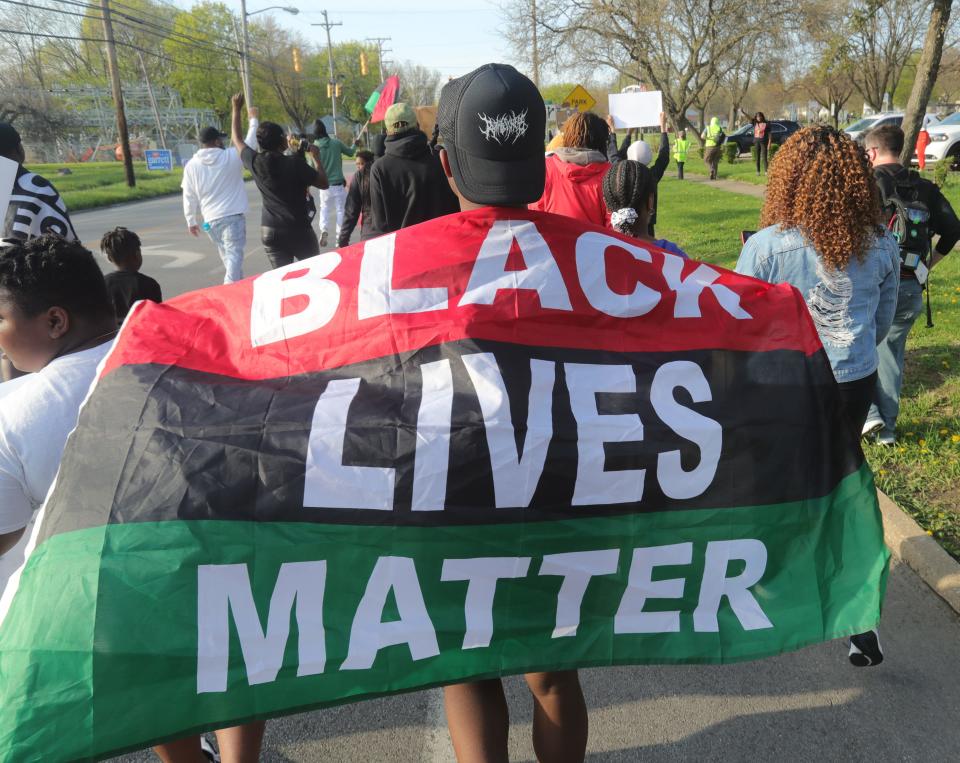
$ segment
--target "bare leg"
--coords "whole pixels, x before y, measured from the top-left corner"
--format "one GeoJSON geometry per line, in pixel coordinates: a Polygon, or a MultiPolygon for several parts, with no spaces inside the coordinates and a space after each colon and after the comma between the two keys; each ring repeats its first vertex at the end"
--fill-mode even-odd
{"type": "Polygon", "coordinates": [[[222,763],[255,763],[259,760],[265,727],[265,721],[256,721],[215,731],[222,763]]]}
{"type": "Polygon", "coordinates": [[[199,736],[193,736],[154,746],[154,751],[163,763],[208,763],[206,756],[201,752],[199,736]]]}
{"type": "Polygon", "coordinates": [[[588,719],[586,706],[576,670],[525,674],[525,678],[534,698],[533,743],[537,759],[543,763],[580,763],[584,762],[588,731],[588,719]]]}
{"type": "Polygon", "coordinates": [[[496,678],[476,682],[451,685],[444,687],[444,699],[449,731],[458,763],[508,763],[507,743],[509,726],[509,715],[501,681],[496,678]]]}

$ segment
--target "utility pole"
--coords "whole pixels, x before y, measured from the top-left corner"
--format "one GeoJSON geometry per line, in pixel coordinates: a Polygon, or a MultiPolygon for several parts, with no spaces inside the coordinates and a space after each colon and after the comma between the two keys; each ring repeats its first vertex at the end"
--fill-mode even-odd
{"type": "Polygon", "coordinates": [[[533,76],[533,81],[538,90],[540,86],[540,66],[538,46],[537,13],[536,0],[531,0],[532,40],[532,54],[533,76]]]}
{"type": "MultiPolygon", "coordinates": [[[[233,28],[238,52],[240,53],[240,73],[242,86],[246,102],[248,97],[252,99],[252,90],[249,83],[247,63],[246,58],[244,53],[245,49],[243,45],[240,30],[234,17],[233,22],[233,28]]],[[[248,109],[251,104],[248,101],[247,105],[248,109]]]]}
{"type": "Polygon", "coordinates": [[[247,109],[251,108],[254,104],[251,84],[250,80],[249,45],[248,13],[246,7],[246,0],[241,0],[242,55],[241,55],[243,66],[242,70],[243,78],[244,95],[247,109]]]}
{"type": "Polygon", "coordinates": [[[135,187],[136,182],[134,172],[127,124],[118,67],[116,48],[110,14],[109,0],[101,0],[101,5],[103,24],[108,56],[107,60],[113,98],[116,111],[116,120],[123,157],[126,183],[131,188],[135,187]]]}
{"type": "Polygon", "coordinates": [[[149,76],[142,53],[138,51],[137,54],[144,76],[150,102],[157,126],[160,144],[162,149],[167,149],[161,118],[149,76]]]}
{"type": "Polygon", "coordinates": [[[335,26],[341,26],[343,22],[330,22],[327,11],[323,9],[322,14],[324,18],[324,22],[311,24],[315,26],[323,26],[326,32],[328,47],[329,81],[329,86],[331,89],[331,100],[333,123],[334,135],[336,135],[336,122],[337,118],[336,107],[336,87],[337,83],[335,79],[330,29],[335,26]]]}
{"type": "Polygon", "coordinates": [[[366,40],[374,43],[377,45],[379,70],[381,85],[385,80],[383,64],[384,62],[383,55],[386,52],[391,52],[390,49],[383,49],[383,43],[391,40],[393,38],[387,37],[376,37],[374,38],[366,38],[366,40]]]}

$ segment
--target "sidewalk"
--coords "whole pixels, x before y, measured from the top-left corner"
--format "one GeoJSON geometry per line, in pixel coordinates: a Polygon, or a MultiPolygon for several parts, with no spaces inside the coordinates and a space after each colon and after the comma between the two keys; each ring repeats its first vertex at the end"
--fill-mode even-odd
{"type": "Polygon", "coordinates": [[[762,199],[765,194],[766,186],[757,185],[736,180],[722,179],[711,181],[707,176],[690,173],[685,173],[685,180],[698,183],[702,183],[706,185],[731,192],[747,195],[762,199]]]}

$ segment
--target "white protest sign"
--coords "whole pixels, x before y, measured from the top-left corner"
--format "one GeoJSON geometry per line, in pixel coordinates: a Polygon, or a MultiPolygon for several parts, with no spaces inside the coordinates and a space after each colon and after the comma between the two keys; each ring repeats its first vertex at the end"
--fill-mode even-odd
{"type": "Polygon", "coordinates": [[[0,157],[0,236],[2,236],[5,223],[7,209],[12,196],[14,184],[19,166],[18,163],[4,157],[0,157]]]}
{"type": "Polygon", "coordinates": [[[636,92],[609,94],[609,112],[613,119],[616,128],[633,128],[655,126],[659,126],[659,116],[662,111],[662,91],[651,91],[647,92],[636,92]]]}

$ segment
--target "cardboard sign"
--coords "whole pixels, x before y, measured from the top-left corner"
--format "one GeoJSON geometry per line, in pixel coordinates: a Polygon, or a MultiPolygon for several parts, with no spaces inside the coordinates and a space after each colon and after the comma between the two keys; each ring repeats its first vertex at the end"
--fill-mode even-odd
{"type": "Polygon", "coordinates": [[[589,111],[596,104],[596,100],[581,85],[577,85],[564,99],[564,105],[582,112],[589,111]]]}
{"type": "Polygon", "coordinates": [[[144,152],[147,166],[147,170],[173,171],[173,155],[171,150],[165,149],[149,149],[144,152]]]}
{"type": "Polygon", "coordinates": [[[638,92],[609,94],[609,113],[614,119],[615,128],[634,128],[654,126],[659,126],[659,115],[663,111],[661,90],[660,91],[638,92]]]}

